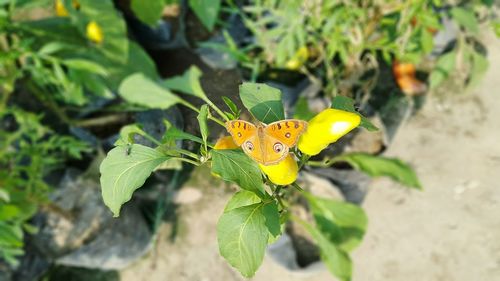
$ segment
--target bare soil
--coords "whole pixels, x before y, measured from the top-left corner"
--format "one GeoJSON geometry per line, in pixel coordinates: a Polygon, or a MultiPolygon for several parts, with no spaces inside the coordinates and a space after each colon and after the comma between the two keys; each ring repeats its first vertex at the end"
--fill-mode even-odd
{"type": "MultiPolygon", "coordinates": [[[[500,280],[500,67],[500,40],[488,35],[485,41],[489,50],[490,68],[481,84],[471,93],[452,95],[443,100],[430,96],[425,106],[418,114],[407,122],[399,132],[387,155],[401,158],[414,166],[425,189],[421,192],[407,189],[386,179],[377,179],[373,183],[363,205],[369,217],[368,231],[362,245],[354,251],[353,258],[354,267],[353,280],[442,281],[500,280]]],[[[203,195],[199,201],[181,206],[179,234],[173,243],[169,238],[172,225],[166,224],[160,230],[155,250],[135,264],[121,272],[121,280],[132,280],[219,281],[244,279],[219,256],[216,235],[216,223],[231,192],[230,186],[207,180],[208,175],[203,173],[190,183],[195,188],[200,189],[203,195]]],[[[304,274],[288,272],[267,256],[252,281],[290,280],[333,280],[332,276],[325,270],[304,274]]]]}

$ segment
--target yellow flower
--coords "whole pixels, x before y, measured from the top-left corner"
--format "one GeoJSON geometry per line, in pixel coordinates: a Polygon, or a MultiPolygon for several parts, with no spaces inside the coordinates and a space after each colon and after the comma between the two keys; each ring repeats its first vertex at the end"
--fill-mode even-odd
{"type": "Polygon", "coordinates": [[[56,15],[60,17],[65,17],[69,15],[68,11],[67,10],[64,5],[64,4],[62,0],[55,0],[55,7],[54,5],[56,15]]]}
{"type": "Polygon", "coordinates": [[[94,21],[92,21],[88,23],[86,29],[86,35],[89,40],[93,42],[98,44],[102,42],[104,38],[101,27],[94,21]]]}
{"type": "Polygon", "coordinates": [[[359,125],[361,119],[359,115],[357,114],[341,110],[333,109],[326,109],[309,121],[307,130],[301,136],[298,143],[298,148],[304,153],[310,155],[315,155],[325,148],[331,143],[336,141],[343,136],[359,125]]]}
{"type": "Polygon", "coordinates": [[[273,165],[269,165],[265,166],[266,165],[259,164],[260,169],[268,176],[270,181],[278,185],[287,185],[293,183],[297,179],[298,173],[298,167],[297,163],[290,153],[284,160],[278,163],[273,165]]]}
{"type": "MultiPolygon", "coordinates": [[[[55,12],[57,16],[61,17],[65,17],[69,16],[68,10],[66,9],[64,5],[63,0],[55,0],[55,12]]],[[[80,8],[80,4],[77,0],[73,0],[72,3],[73,7],[78,10],[80,8]]]]}
{"type": "Polygon", "coordinates": [[[309,57],[309,52],[307,47],[303,46],[304,47],[299,48],[292,58],[285,63],[285,68],[291,70],[297,70],[306,62],[309,57]]]}
{"type": "Polygon", "coordinates": [[[235,149],[239,147],[234,143],[232,136],[225,136],[218,139],[214,147],[214,149],[222,150],[225,149],[235,149]]]}

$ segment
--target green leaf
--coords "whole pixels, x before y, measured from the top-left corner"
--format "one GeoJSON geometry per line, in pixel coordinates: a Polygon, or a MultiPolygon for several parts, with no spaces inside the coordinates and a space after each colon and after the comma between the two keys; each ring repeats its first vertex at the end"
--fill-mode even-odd
{"type": "Polygon", "coordinates": [[[208,115],[208,109],[209,109],[207,104],[205,104],[201,106],[200,111],[197,117],[200,129],[200,134],[201,132],[203,142],[205,145],[206,147],[208,135],[208,127],[207,123],[208,115]]]}
{"type": "Polygon", "coordinates": [[[368,219],[363,209],[354,204],[322,198],[316,197],[309,193],[304,193],[311,207],[318,229],[333,243],[337,245],[343,250],[349,252],[358,246],[362,240],[366,230],[368,219]]]}
{"type": "Polygon", "coordinates": [[[315,115],[309,108],[307,98],[301,97],[300,96],[295,106],[294,118],[302,120],[308,121],[314,117],[315,115]]]}
{"type": "Polygon", "coordinates": [[[73,47],[72,45],[65,43],[61,42],[53,41],[46,44],[39,49],[38,52],[39,55],[50,55],[55,53],[64,49],[69,49],[73,47]]]}
{"type": "Polygon", "coordinates": [[[138,134],[142,136],[146,135],[146,134],[139,125],[140,124],[130,124],[125,126],[120,129],[120,138],[113,144],[116,146],[125,145],[134,143],[134,135],[138,134]]]}
{"type": "Polygon", "coordinates": [[[204,141],[200,138],[198,137],[185,132],[171,125],[168,121],[164,120],[167,130],[162,138],[162,143],[166,143],[171,141],[174,140],[190,140],[204,145],[204,141]]]}
{"type": "Polygon", "coordinates": [[[468,87],[471,88],[475,87],[481,80],[483,76],[486,72],[489,66],[489,63],[485,56],[477,52],[473,51],[472,50],[471,58],[471,62],[472,66],[470,72],[469,80],[468,83],[468,87]]]}
{"type": "Polygon", "coordinates": [[[150,0],[146,1],[142,0],[132,0],[130,5],[132,10],[137,17],[138,18],[145,23],[153,27],[161,18],[164,6],[165,5],[164,0],[150,0]]]}
{"type": "Polygon", "coordinates": [[[430,80],[430,88],[434,88],[441,84],[449,75],[453,71],[455,67],[456,58],[457,52],[453,51],[443,55],[437,60],[436,65],[433,71],[431,72],[429,80],[430,80]]]}
{"type": "Polygon", "coordinates": [[[373,177],[386,176],[406,186],[418,189],[423,189],[413,169],[407,164],[398,159],[381,157],[363,153],[350,153],[339,157],[338,159],[342,161],[346,161],[356,169],[361,171],[373,177]]]}
{"type": "Polygon", "coordinates": [[[2,221],[0,221],[0,248],[7,247],[21,247],[23,244],[23,235],[22,230],[19,225],[14,225],[8,224],[2,221]]]}
{"type": "Polygon", "coordinates": [[[479,33],[479,25],[475,15],[472,9],[467,9],[460,7],[453,7],[451,11],[451,14],[454,20],[455,20],[462,26],[471,32],[475,34],[479,33]]]}
{"type": "Polygon", "coordinates": [[[3,189],[0,189],[0,199],[4,201],[5,202],[9,202],[10,200],[10,196],[8,191],[3,189]]]}
{"type": "Polygon", "coordinates": [[[336,109],[342,110],[358,114],[361,118],[360,126],[368,130],[369,131],[378,131],[378,128],[374,125],[365,117],[358,113],[355,109],[354,104],[354,100],[351,99],[345,96],[337,95],[332,101],[332,103],[331,108],[336,109]]]}
{"type": "Polygon", "coordinates": [[[147,107],[154,108],[166,109],[179,102],[179,98],[168,90],[160,86],[141,73],[136,73],[127,77],[122,83],[119,88],[119,93],[123,98],[129,102],[147,107]]]}
{"type": "Polygon", "coordinates": [[[273,202],[267,203],[265,204],[262,211],[265,218],[265,224],[270,234],[274,237],[278,237],[281,233],[280,215],[278,209],[278,207],[275,201],[271,201],[273,202]]]}
{"type": "Polygon", "coordinates": [[[237,114],[239,112],[238,108],[234,102],[232,100],[225,96],[222,96],[222,98],[225,103],[231,111],[233,114],[237,114]]]}
{"type": "Polygon", "coordinates": [[[95,62],[89,60],[81,59],[69,59],[62,61],[67,67],[79,70],[86,71],[93,73],[98,74],[102,76],[107,76],[108,74],[105,68],[95,62]]]}
{"type": "Polygon", "coordinates": [[[16,218],[21,212],[18,206],[17,206],[13,204],[0,204],[0,221],[7,221],[16,218]]]}
{"type": "Polygon", "coordinates": [[[220,7],[220,0],[213,0],[209,1],[203,0],[189,0],[189,5],[193,10],[205,27],[210,31],[212,31],[218,16],[219,11],[220,7]]]}
{"type": "Polygon", "coordinates": [[[207,97],[201,86],[200,82],[200,78],[202,74],[201,70],[197,66],[192,66],[181,76],[175,76],[171,78],[167,79],[163,81],[163,85],[167,88],[187,94],[195,96],[206,101],[207,97]]]}
{"type": "Polygon", "coordinates": [[[264,203],[258,203],[251,205],[245,206],[231,210],[222,214],[217,225],[217,235],[220,254],[234,267],[244,276],[248,278],[253,276],[262,263],[264,256],[266,246],[268,241],[269,233],[265,225],[266,219],[262,212],[264,203]]]}
{"type": "Polygon", "coordinates": [[[116,147],[109,152],[107,156],[100,165],[100,171],[101,175],[100,179],[102,190],[102,195],[104,202],[110,209],[113,213],[115,217],[119,216],[120,209],[123,204],[131,199],[133,193],[137,188],[141,187],[156,167],[170,158],[154,149],[138,144],[134,144],[129,147],[125,146],[116,147]]]}
{"type": "Polygon", "coordinates": [[[311,225],[301,220],[297,220],[311,235],[314,240],[319,248],[321,258],[330,272],[341,280],[344,281],[350,281],[352,273],[352,263],[348,254],[339,248],[334,244],[317,229],[311,225]]]}
{"type": "Polygon", "coordinates": [[[253,192],[263,199],[266,193],[263,186],[261,172],[256,162],[252,160],[240,150],[214,150],[212,152],[212,172],[220,176],[223,180],[234,182],[240,186],[243,189],[253,192]]]}
{"type": "Polygon", "coordinates": [[[252,83],[246,82],[241,85],[239,90],[241,99],[244,105],[256,119],[266,124],[285,119],[284,109],[282,102],[282,95],[280,90],[261,83],[252,83]]]}
{"type": "Polygon", "coordinates": [[[255,193],[248,191],[244,190],[240,190],[232,196],[230,200],[228,202],[225,207],[224,212],[227,212],[233,209],[258,203],[262,202],[261,198],[256,195],[255,193]]]}

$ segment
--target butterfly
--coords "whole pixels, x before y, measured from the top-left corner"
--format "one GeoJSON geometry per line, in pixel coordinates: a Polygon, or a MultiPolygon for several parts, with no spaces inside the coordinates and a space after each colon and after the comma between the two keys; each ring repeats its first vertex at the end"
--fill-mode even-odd
{"type": "Polygon", "coordinates": [[[241,146],[245,153],[254,160],[263,165],[270,165],[277,164],[287,156],[290,148],[295,146],[300,136],[307,127],[307,121],[292,119],[287,119],[271,123],[267,125],[260,123],[256,125],[246,121],[240,120],[234,120],[226,122],[226,129],[231,135],[236,145],[241,146]]]}
{"type": "Polygon", "coordinates": [[[396,61],[393,64],[393,73],[395,77],[397,83],[403,93],[409,96],[413,96],[417,95],[422,94],[427,91],[427,85],[421,81],[416,78],[416,74],[415,65],[408,63],[400,63],[396,61]]]}

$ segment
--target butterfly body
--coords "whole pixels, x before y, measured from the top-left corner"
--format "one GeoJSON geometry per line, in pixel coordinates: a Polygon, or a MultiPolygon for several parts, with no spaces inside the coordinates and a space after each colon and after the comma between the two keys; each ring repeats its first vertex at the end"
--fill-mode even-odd
{"type": "Polygon", "coordinates": [[[237,145],[242,147],[243,151],[254,160],[264,165],[272,165],[280,162],[287,156],[290,148],[296,145],[298,139],[307,127],[307,122],[300,120],[288,119],[275,122],[268,125],[260,123],[256,125],[246,121],[238,120],[228,121],[225,126],[237,145]]]}

